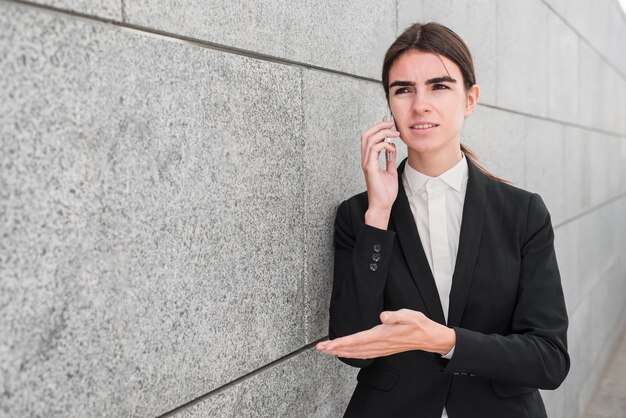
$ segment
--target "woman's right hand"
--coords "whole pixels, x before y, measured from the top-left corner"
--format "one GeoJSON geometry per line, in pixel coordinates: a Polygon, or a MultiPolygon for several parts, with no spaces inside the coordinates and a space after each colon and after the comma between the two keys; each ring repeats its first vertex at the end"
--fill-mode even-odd
{"type": "Polygon", "coordinates": [[[365,215],[365,223],[381,229],[387,229],[392,206],[397,196],[398,188],[396,161],[396,144],[385,142],[385,137],[399,137],[399,132],[391,129],[394,121],[386,121],[386,115],[382,122],[376,124],[361,135],[361,162],[365,177],[368,196],[368,209],[365,215]],[[379,155],[383,149],[387,151],[386,170],[381,169],[379,162],[379,155]]]}

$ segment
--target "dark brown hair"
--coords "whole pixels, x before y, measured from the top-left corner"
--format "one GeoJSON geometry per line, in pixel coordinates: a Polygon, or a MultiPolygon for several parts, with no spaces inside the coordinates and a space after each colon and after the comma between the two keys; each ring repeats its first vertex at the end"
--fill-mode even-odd
{"type": "MultiPolygon", "coordinates": [[[[392,66],[403,53],[409,50],[416,50],[433,53],[446,57],[458,66],[462,74],[464,86],[466,90],[470,89],[476,82],[473,60],[469,49],[465,43],[454,31],[436,22],[423,23],[416,23],[410,26],[394,41],[385,54],[382,72],[382,81],[386,98],[389,105],[389,73],[392,66]]],[[[481,172],[495,180],[506,183],[511,183],[494,175],[484,168],[478,160],[475,154],[464,144],[460,144],[461,150],[481,172]]]]}

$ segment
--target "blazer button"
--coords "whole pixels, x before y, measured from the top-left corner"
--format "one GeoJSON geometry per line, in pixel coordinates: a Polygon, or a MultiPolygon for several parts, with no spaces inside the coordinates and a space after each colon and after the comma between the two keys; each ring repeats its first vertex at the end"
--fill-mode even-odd
{"type": "Polygon", "coordinates": [[[377,253],[381,252],[382,246],[380,243],[376,243],[375,245],[374,243],[373,250],[377,253]]]}
{"type": "Polygon", "coordinates": [[[379,253],[373,253],[372,256],[372,260],[376,262],[380,261],[381,257],[381,254],[379,253]]]}
{"type": "Polygon", "coordinates": [[[374,272],[377,270],[378,266],[376,263],[371,263],[369,266],[370,270],[374,272]]]}

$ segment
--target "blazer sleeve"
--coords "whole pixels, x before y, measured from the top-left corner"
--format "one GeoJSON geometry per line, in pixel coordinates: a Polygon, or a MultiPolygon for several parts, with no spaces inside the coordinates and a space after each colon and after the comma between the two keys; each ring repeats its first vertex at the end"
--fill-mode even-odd
{"type": "MultiPolygon", "coordinates": [[[[358,207],[351,210],[349,199],[339,205],[335,221],[334,242],[334,270],[332,291],[329,312],[329,340],[369,329],[381,323],[379,317],[383,309],[383,294],[389,270],[395,232],[377,228],[364,223],[364,215],[358,207]]],[[[374,360],[337,357],[343,362],[354,367],[366,367],[374,360]]]]}
{"type": "Polygon", "coordinates": [[[474,375],[515,385],[543,389],[555,389],[561,384],[569,371],[570,359],[567,350],[566,333],[568,325],[568,319],[554,247],[554,236],[550,215],[541,197],[535,193],[530,198],[528,210],[526,231],[521,248],[521,264],[517,304],[514,311],[511,324],[511,331],[508,335],[486,334],[458,327],[454,328],[456,335],[456,345],[454,355],[444,368],[444,372],[474,375]]]}

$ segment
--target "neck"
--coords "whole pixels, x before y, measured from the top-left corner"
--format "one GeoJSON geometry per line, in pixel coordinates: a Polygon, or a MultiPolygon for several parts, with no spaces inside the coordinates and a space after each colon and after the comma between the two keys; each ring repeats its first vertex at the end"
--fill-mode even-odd
{"type": "Polygon", "coordinates": [[[463,155],[459,147],[444,151],[440,150],[433,152],[418,152],[409,148],[408,151],[408,160],[407,162],[412,168],[421,173],[431,177],[436,177],[447,171],[455,165],[462,159],[463,155]]]}

